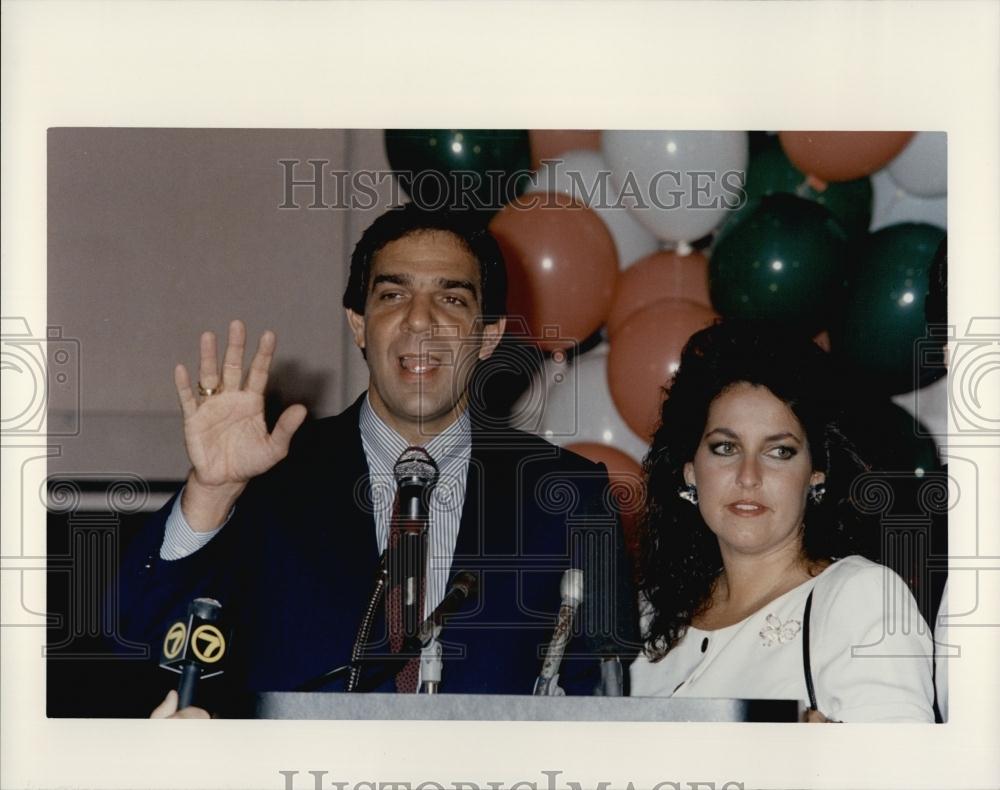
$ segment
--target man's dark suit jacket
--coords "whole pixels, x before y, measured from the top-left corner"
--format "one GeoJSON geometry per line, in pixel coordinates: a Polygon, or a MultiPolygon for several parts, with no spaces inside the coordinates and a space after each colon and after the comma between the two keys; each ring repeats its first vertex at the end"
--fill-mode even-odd
{"type": "MultiPolygon", "coordinates": [[[[267,474],[253,481],[238,502],[232,519],[209,544],[189,557],[174,561],[160,560],[159,551],[172,501],[156,514],[132,543],[123,561],[120,585],[121,635],[148,644],[157,658],[169,623],[183,616],[191,599],[202,596],[219,599],[231,634],[226,686],[241,692],[292,690],[330,669],[347,664],[361,617],[371,593],[379,558],[368,484],[368,469],[358,426],[361,398],[341,415],[305,424],[296,435],[288,457],[267,474]]],[[[580,567],[585,574],[585,597],[561,673],[561,685],[570,693],[593,693],[598,671],[597,653],[633,654],[636,647],[634,601],[620,528],[611,503],[605,469],[528,433],[490,428],[474,417],[466,495],[451,574],[467,569],[479,573],[479,594],[445,628],[441,692],[530,694],[560,605],[560,579],[565,568],[580,567]]],[[[380,615],[373,630],[371,653],[386,652],[384,617],[380,615]]],[[[392,678],[368,690],[392,691],[392,678]]],[[[323,690],[343,690],[343,677],[323,690]]]]}

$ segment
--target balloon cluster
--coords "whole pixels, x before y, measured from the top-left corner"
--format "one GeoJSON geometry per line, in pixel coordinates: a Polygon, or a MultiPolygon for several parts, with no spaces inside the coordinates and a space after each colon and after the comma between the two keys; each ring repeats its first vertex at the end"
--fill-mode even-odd
{"type": "Polygon", "coordinates": [[[762,318],[784,322],[791,331],[807,331],[833,354],[854,386],[888,396],[925,384],[941,372],[922,368],[915,350],[927,333],[923,311],[929,265],[946,232],[946,141],[942,133],[782,131],[778,132],[533,130],[529,131],[413,130],[385,132],[389,161],[413,200],[479,209],[502,248],[510,272],[509,314],[519,317],[524,336],[547,356],[541,376],[546,394],[535,414],[514,413],[516,423],[606,462],[618,477],[637,474],[669,380],[690,335],[722,316],[762,318]]]}

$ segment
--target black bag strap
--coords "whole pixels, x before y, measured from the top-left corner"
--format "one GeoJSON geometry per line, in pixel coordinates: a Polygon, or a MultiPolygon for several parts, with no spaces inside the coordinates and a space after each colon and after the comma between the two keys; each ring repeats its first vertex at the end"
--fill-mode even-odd
{"type": "Polygon", "coordinates": [[[810,653],[810,641],[809,637],[810,629],[810,620],[813,591],[810,591],[806,601],[803,622],[803,660],[806,686],[809,698],[810,709],[814,710],[818,710],[811,670],[810,653]]]}

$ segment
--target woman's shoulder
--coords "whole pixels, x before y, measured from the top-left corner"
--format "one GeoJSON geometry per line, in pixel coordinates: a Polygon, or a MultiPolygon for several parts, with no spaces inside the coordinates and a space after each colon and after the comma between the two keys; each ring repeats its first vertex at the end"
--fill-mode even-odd
{"type": "Polygon", "coordinates": [[[831,581],[841,583],[845,580],[861,575],[870,574],[877,571],[889,570],[886,567],[860,555],[849,555],[832,561],[824,570],[819,579],[830,583],[831,581]]]}
{"type": "Polygon", "coordinates": [[[904,581],[890,568],[858,555],[849,555],[833,562],[817,578],[815,586],[815,604],[864,600],[883,596],[888,590],[906,586],[904,581]]]}

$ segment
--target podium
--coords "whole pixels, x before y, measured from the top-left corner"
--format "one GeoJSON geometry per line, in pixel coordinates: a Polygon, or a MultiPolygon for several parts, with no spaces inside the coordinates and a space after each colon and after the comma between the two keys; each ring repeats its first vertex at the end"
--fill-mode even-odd
{"type": "Polygon", "coordinates": [[[438,694],[428,695],[322,693],[318,692],[269,692],[256,695],[255,717],[263,719],[316,720],[466,720],[517,721],[622,721],[719,722],[796,722],[801,720],[806,705],[799,700],[764,700],[638,697],[540,697],[521,695],[438,694]]]}

